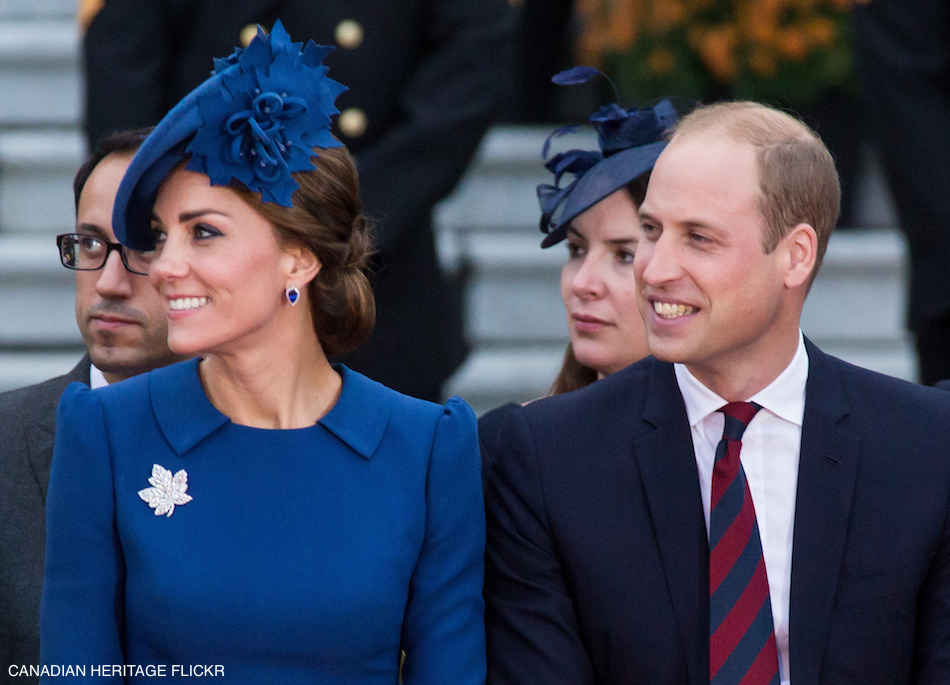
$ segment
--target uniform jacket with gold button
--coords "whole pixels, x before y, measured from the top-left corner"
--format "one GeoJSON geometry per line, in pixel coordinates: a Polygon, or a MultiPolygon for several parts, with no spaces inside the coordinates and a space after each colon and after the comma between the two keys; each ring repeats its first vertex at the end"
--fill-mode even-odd
{"type": "Polygon", "coordinates": [[[87,83],[86,130],[91,142],[107,131],[155,124],[173,104],[209,75],[215,57],[226,56],[260,24],[268,29],[279,17],[293,39],[338,46],[326,60],[332,77],[350,88],[338,100],[337,135],[357,157],[364,208],[375,221],[380,252],[376,281],[378,321],[373,340],[346,362],[366,374],[410,394],[426,394],[441,383],[463,359],[466,352],[457,284],[448,282],[439,269],[430,220],[432,206],[451,191],[471,159],[505,88],[508,71],[507,51],[515,25],[507,0],[105,0],[98,12],[90,12],[83,43],[87,83]]]}

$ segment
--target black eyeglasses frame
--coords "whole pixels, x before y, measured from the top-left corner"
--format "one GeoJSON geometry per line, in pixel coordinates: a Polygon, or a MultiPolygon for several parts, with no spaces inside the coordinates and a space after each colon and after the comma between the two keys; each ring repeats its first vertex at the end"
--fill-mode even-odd
{"type": "Polygon", "coordinates": [[[124,268],[133,275],[148,276],[148,272],[139,271],[131,266],[127,254],[130,249],[117,242],[111,242],[98,235],[86,233],[65,233],[56,236],[56,241],[62,265],[70,270],[83,271],[99,271],[107,264],[109,257],[113,251],[118,251],[124,268]],[[100,266],[89,268],[80,268],[68,263],[64,248],[64,243],[71,238],[78,244],[81,238],[91,238],[99,241],[106,246],[106,251],[100,266]]]}

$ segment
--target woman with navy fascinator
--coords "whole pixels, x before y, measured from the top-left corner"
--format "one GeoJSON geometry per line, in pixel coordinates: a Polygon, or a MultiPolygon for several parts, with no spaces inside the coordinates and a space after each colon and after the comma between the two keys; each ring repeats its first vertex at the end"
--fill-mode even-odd
{"type": "MultiPolygon", "coordinates": [[[[536,188],[541,212],[542,249],[566,241],[567,258],[561,274],[561,290],[570,341],[549,394],[555,395],[577,390],[648,355],[645,330],[636,302],[636,289],[632,261],[641,230],[637,212],[644,199],[650,173],[679,117],[669,100],[662,100],[653,107],[625,109],[616,104],[605,105],[588,118],[598,137],[597,149],[570,149],[552,156],[544,165],[554,176],[554,184],[541,184],[536,188]]],[[[479,431],[486,467],[492,463],[495,437],[510,403],[485,414],[479,421],[479,431]]],[[[590,67],[576,67],[557,74],[551,81],[562,86],[581,83],[604,74],[590,67]]],[[[546,158],[552,141],[579,128],[572,125],[557,129],[548,137],[541,155],[546,158]]]]}
{"type": "Polygon", "coordinates": [[[331,80],[322,62],[328,48],[292,42],[280,23],[225,60],[216,60],[213,75],[176,105],[145,140],[124,178],[115,203],[114,226],[118,239],[149,263],[149,279],[166,301],[170,348],[193,359],[96,391],[74,384],[61,397],[47,505],[47,555],[41,617],[41,647],[43,666],[73,665],[86,682],[150,682],[157,674],[176,680],[201,675],[223,676],[236,683],[442,683],[484,683],[485,667],[482,588],[485,529],[474,415],[458,397],[440,406],[404,396],[327,359],[352,349],[370,336],[376,308],[365,270],[373,248],[362,212],[354,160],[329,131],[341,85],[331,80]]]}

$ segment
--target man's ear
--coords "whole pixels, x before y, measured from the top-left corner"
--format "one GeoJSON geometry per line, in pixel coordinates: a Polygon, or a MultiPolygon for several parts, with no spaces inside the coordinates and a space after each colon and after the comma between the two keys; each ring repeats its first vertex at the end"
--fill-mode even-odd
{"type": "Polygon", "coordinates": [[[802,223],[794,227],[783,239],[779,245],[785,254],[785,287],[790,288],[795,288],[809,284],[817,259],[818,249],[818,241],[817,234],[814,228],[808,224],[802,223]]]}

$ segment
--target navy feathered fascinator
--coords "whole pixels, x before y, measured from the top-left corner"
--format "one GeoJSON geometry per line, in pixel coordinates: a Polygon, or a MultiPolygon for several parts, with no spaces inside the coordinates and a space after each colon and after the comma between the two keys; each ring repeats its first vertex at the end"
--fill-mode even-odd
{"type": "Polygon", "coordinates": [[[226,185],[236,180],[252,191],[260,192],[263,200],[290,207],[292,194],[299,186],[290,174],[314,168],[315,149],[343,146],[331,133],[331,117],[338,112],[334,100],[347,88],[329,78],[323,59],[334,48],[293,42],[278,19],[269,35],[261,29],[245,50],[238,48],[230,57],[215,60],[212,75],[174,107],[149,134],[133,158],[118,191],[114,208],[113,227],[119,242],[135,249],[150,250],[154,244],[149,221],[159,185],[176,166],[187,159],[186,169],[206,174],[213,185],[226,185]]]}
{"type": "MultiPolygon", "coordinates": [[[[590,116],[589,121],[598,134],[598,150],[572,149],[555,155],[545,162],[545,167],[554,174],[554,184],[538,184],[537,191],[541,211],[540,228],[545,235],[540,247],[548,247],[564,239],[571,220],[598,202],[620,189],[651,169],[666,145],[665,134],[677,124],[678,116],[670,100],[663,100],[653,107],[625,109],[616,104],[606,105],[590,116]],[[562,186],[567,174],[572,179],[562,186]]],[[[552,82],[562,85],[582,83],[602,73],[589,67],[576,67],[556,74],[552,82]]],[[[578,130],[578,126],[566,126],[556,130],[547,138],[541,156],[547,157],[552,140],[578,130]]]]}

